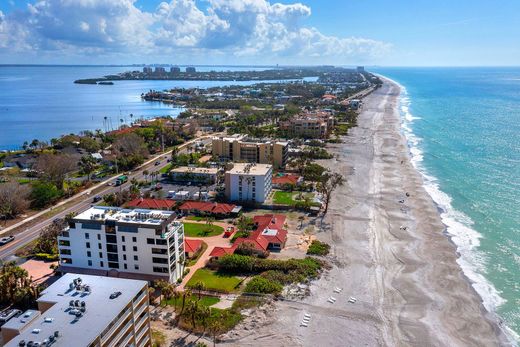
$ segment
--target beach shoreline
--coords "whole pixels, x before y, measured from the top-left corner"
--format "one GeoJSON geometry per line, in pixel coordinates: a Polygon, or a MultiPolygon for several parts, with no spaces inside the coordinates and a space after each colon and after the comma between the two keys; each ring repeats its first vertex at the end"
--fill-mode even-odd
{"type": "Polygon", "coordinates": [[[421,175],[412,163],[406,138],[400,128],[399,99],[400,87],[386,79],[382,87],[366,98],[356,126],[344,139],[344,143],[328,146],[336,158],[321,163],[346,176],[347,184],[337,190],[317,238],[332,245],[329,259],[333,266],[321,279],[309,285],[310,295],[302,301],[286,301],[275,303],[269,320],[260,321],[254,331],[237,333],[231,345],[256,345],[260,342],[273,345],[388,346],[416,345],[441,346],[507,346],[511,344],[499,326],[496,315],[485,309],[479,296],[457,262],[458,256],[455,245],[446,233],[438,208],[424,187],[421,175]],[[304,314],[311,314],[311,320],[307,327],[299,326],[304,314]],[[356,304],[347,302],[350,296],[357,298],[356,304]],[[337,300],[333,304],[326,300],[332,296],[337,300]],[[338,293],[333,292],[336,287],[343,289],[338,293]]]}

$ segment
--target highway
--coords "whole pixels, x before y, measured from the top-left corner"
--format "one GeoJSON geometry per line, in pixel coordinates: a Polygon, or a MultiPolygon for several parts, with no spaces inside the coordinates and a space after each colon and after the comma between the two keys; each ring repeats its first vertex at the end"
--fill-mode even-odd
{"type": "MultiPolygon", "coordinates": [[[[0,246],[0,260],[5,261],[12,259],[17,250],[25,246],[38,237],[42,229],[51,224],[57,218],[63,218],[70,213],[77,213],[86,210],[91,206],[103,202],[93,203],[94,196],[101,196],[119,191],[119,190],[128,188],[133,177],[139,180],[144,180],[143,170],[147,170],[150,172],[159,170],[169,164],[165,158],[169,158],[171,154],[171,150],[154,157],[132,171],[128,176],[128,181],[124,184],[120,186],[109,186],[108,182],[115,182],[116,175],[94,186],[83,192],[60,203],[60,204],[40,212],[36,215],[26,219],[16,224],[9,228],[2,230],[2,235],[14,228],[23,228],[23,224],[36,220],[38,221],[19,232],[13,233],[15,240],[3,246],[0,246]],[[59,212],[46,218],[45,214],[49,215],[55,207],[70,203],[76,200],[79,200],[59,212]],[[160,161],[160,165],[155,165],[155,161],[160,161]]],[[[187,142],[179,146],[179,153],[187,153],[188,146],[196,142],[202,141],[206,145],[211,142],[211,137],[216,135],[211,135],[203,136],[187,142]]]]}

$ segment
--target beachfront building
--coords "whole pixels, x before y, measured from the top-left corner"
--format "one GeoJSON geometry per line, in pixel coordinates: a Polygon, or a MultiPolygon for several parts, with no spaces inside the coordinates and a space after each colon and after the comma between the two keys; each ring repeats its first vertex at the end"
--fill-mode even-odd
{"type": "Polygon", "coordinates": [[[329,136],[333,129],[335,122],[333,115],[329,112],[320,111],[318,112],[308,112],[300,114],[287,121],[281,122],[279,125],[281,130],[287,131],[288,135],[292,137],[307,138],[326,138],[329,136]]]}
{"type": "Polygon", "coordinates": [[[37,301],[38,310],[30,310],[17,317],[13,318],[2,327],[2,337],[5,347],[38,346],[69,347],[69,346],[84,347],[134,346],[138,347],[151,346],[151,331],[150,326],[148,285],[146,281],[74,274],[70,273],[63,276],[42,292],[40,297],[37,301]]]}
{"type": "Polygon", "coordinates": [[[262,203],[266,200],[272,189],[272,185],[273,169],[272,165],[266,164],[244,163],[234,163],[234,167],[225,173],[225,195],[229,201],[234,201],[243,202],[262,203]]]}
{"type": "Polygon", "coordinates": [[[134,278],[150,280],[159,279],[174,282],[183,275],[184,267],[184,228],[182,223],[176,220],[176,213],[169,211],[141,209],[125,209],[112,207],[94,206],[74,217],[70,222],[68,226],[58,237],[58,245],[60,257],[60,270],[66,272],[72,272],[102,275],[116,275],[120,277],[134,278]]]}
{"type": "Polygon", "coordinates": [[[212,154],[217,156],[222,159],[237,162],[243,161],[253,163],[268,164],[272,164],[275,169],[283,169],[287,163],[288,157],[289,147],[287,142],[268,140],[251,139],[244,135],[237,135],[222,137],[214,137],[212,140],[212,154]]]}
{"type": "Polygon", "coordinates": [[[218,168],[192,167],[188,167],[185,166],[181,167],[175,168],[170,171],[170,176],[173,181],[179,183],[186,183],[188,182],[206,184],[214,184],[217,180],[218,168]]]}
{"type": "Polygon", "coordinates": [[[216,247],[211,251],[210,256],[211,259],[215,259],[228,254],[233,254],[241,247],[246,248],[259,255],[266,255],[270,251],[281,251],[285,246],[287,240],[286,219],[286,215],[276,214],[266,214],[253,217],[255,228],[247,238],[241,237],[237,238],[231,247],[216,247]]]}

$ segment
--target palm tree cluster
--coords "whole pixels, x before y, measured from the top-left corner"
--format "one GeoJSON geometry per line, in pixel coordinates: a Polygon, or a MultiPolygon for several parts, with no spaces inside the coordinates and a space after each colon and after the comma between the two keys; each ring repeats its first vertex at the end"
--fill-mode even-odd
{"type": "Polygon", "coordinates": [[[22,305],[26,307],[31,305],[36,299],[38,295],[38,288],[33,283],[26,270],[21,268],[14,263],[16,262],[8,262],[3,264],[0,270],[0,304],[5,305],[22,305]]]}

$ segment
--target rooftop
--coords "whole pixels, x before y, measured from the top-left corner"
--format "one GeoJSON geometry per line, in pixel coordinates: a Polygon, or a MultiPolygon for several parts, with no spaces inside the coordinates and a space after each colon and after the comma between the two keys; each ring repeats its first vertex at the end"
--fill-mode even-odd
{"type": "Polygon", "coordinates": [[[148,209],[160,210],[161,209],[171,209],[175,205],[175,201],[168,199],[152,199],[138,198],[140,199],[135,199],[131,201],[126,204],[127,207],[135,208],[148,209]]]}
{"type": "Polygon", "coordinates": [[[249,163],[234,163],[232,169],[227,172],[231,174],[248,175],[265,175],[272,169],[272,165],[267,164],[249,163]]]}
{"type": "Polygon", "coordinates": [[[174,215],[174,213],[170,211],[143,209],[125,209],[116,207],[94,206],[77,215],[74,219],[79,220],[117,221],[127,223],[145,224],[156,225],[160,225],[174,215]]]}
{"type": "MultiPolygon", "coordinates": [[[[42,292],[38,302],[55,303],[39,317],[33,320],[25,330],[4,346],[9,347],[17,346],[21,340],[41,342],[59,330],[59,336],[54,343],[53,347],[87,346],[102,333],[125,307],[145,286],[147,282],[141,281],[97,276],[81,275],[81,290],[71,289],[71,283],[80,276],[76,274],[66,274],[56,282],[42,292]],[[74,314],[77,310],[70,307],[71,300],[79,300],[80,307],[85,303],[85,311],[81,317],[74,314]],[[110,299],[110,295],[118,290],[122,294],[114,299],[110,299]],[[85,290],[88,285],[89,291],[85,290]]],[[[20,320],[23,316],[14,319],[20,320]]]]}
{"type": "Polygon", "coordinates": [[[170,172],[175,173],[185,173],[204,174],[211,174],[216,175],[218,172],[218,168],[195,167],[188,167],[184,166],[182,167],[175,168],[170,171],[170,172]]]}

